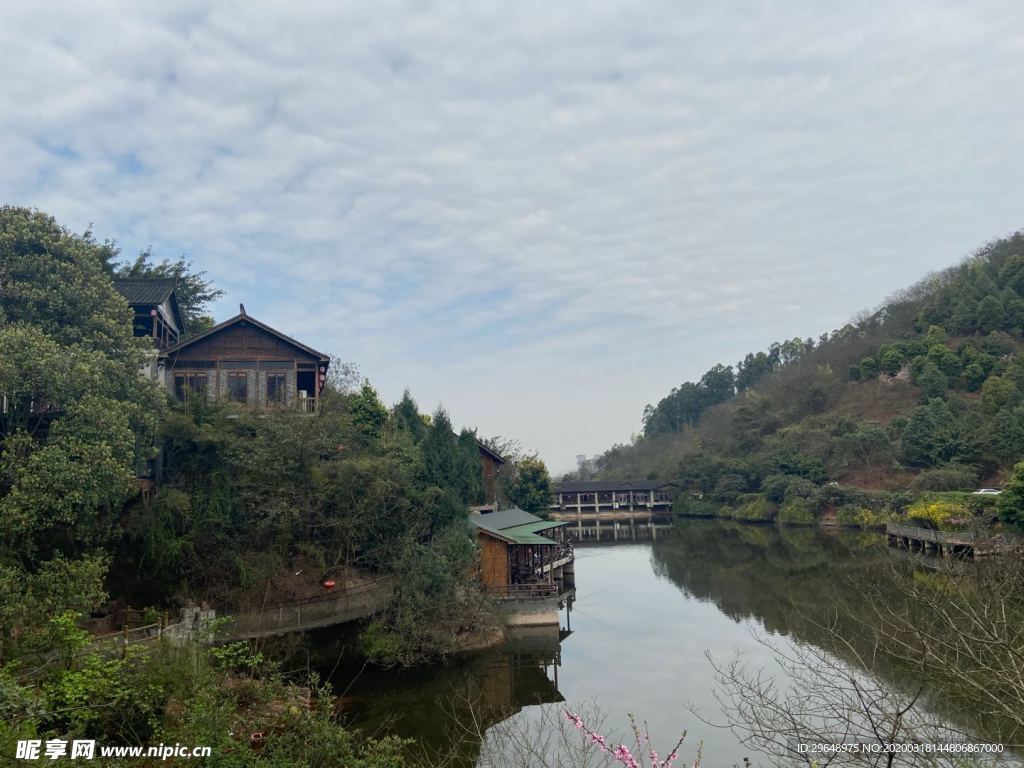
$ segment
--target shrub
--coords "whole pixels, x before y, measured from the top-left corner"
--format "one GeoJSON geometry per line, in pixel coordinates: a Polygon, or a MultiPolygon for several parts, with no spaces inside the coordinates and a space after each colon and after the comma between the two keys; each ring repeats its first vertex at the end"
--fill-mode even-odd
{"type": "Polygon", "coordinates": [[[836,521],[843,526],[859,526],[863,525],[865,520],[873,519],[875,514],[869,508],[854,504],[847,504],[840,507],[836,513],[836,521]]]}
{"type": "Polygon", "coordinates": [[[878,377],[879,369],[877,361],[871,357],[866,357],[861,360],[860,367],[860,378],[864,380],[872,379],[878,377]]]}
{"type": "Polygon", "coordinates": [[[789,525],[806,525],[815,523],[814,505],[810,500],[803,498],[794,498],[785,502],[779,510],[775,520],[776,523],[789,525]]]}
{"type": "Polygon", "coordinates": [[[985,371],[981,365],[977,363],[972,363],[965,367],[961,376],[961,384],[966,391],[975,392],[979,390],[985,381],[986,375],[985,371]]]}
{"type": "Polygon", "coordinates": [[[963,465],[952,464],[920,472],[913,480],[912,486],[915,490],[924,491],[958,491],[973,487],[977,480],[977,472],[973,468],[963,465]]]}
{"type": "Polygon", "coordinates": [[[883,372],[889,375],[895,375],[899,373],[904,363],[905,359],[900,350],[892,347],[887,347],[882,352],[880,358],[880,367],[883,372]]]}
{"type": "Polygon", "coordinates": [[[909,491],[896,491],[891,494],[886,501],[885,510],[892,516],[903,516],[910,505],[914,502],[915,498],[914,494],[909,491]]]}
{"type": "Polygon", "coordinates": [[[673,512],[678,515],[699,517],[716,515],[718,505],[709,500],[690,495],[682,495],[677,497],[673,505],[673,512]]]}
{"type": "Polygon", "coordinates": [[[739,498],[740,504],[733,511],[733,518],[751,521],[770,521],[775,517],[776,508],[767,498],[760,494],[744,494],[739,498]]]}
{"type": "Polygon", "coordinates": [[[959,501],[929,497],[919,501],[909,507],[907,513],[908,519],[926,528],[942,530],[953,530],[964,527],[969,521],[969,514],[964,504],[959,501]]]}
{"type": "Polygon", "coordinates": [[[997,506],[1000,519],[1009,523],[1024,527],[1024,461],[1015,465],[1011,478],[1007,486],[998,498],[997,506]]]}

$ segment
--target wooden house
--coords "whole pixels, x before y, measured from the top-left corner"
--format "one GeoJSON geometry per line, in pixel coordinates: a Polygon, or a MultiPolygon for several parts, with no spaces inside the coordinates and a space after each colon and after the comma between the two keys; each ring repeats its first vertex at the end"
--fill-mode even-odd
{"type": "Polygon", "coordinates": [[[152,339],[155,348],[162,351],[178,343],[185,330],[184,320],[176,297],[176,280],[172,278],[164,279],[114,279],[114,287],[127,301],[133,312],[133,332],[136,337],[147,337],[152,339]]]}
{"type": "Polygon", "coordinates": [[[164,383],[175,398],[186,403],[195,398],[208,400],[235,402],[257,408],[291,406],[307,412],[316,411],[330,362],[329,356],[312,348],[253,318],[240,305],[240,313],[204,332],[169,347],[161,352],[164,383]]]}
{"type": "Polygon", "coordinates": [[[506,598],[523,597],[545,597],[560,594],[571,585],[573,554],[571,543],[566,536],[565,522],[545,520],[517,508],[494,512],[469,515],[469,523],[475,532],[480,547],[479,578],[485,590],[498,597],[506,598]]]}

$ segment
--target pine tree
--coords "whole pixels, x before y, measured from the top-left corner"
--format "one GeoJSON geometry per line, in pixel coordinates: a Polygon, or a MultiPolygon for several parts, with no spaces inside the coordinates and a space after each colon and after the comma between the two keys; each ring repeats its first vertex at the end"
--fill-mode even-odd
{"type": "Polygon", "coordinates": [[[392,411],[392,417],[397,430],[407,432],[418,444],[426,434],[427,429],[419,412],[417,404],[407,388],[403,393],[402,399],[395,405],[392,411]]]}

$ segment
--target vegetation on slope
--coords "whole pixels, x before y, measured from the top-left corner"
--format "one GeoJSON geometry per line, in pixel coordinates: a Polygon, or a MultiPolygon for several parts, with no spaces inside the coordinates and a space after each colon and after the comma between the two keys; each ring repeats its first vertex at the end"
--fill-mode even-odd
{"type": "Polygon", "coordinates": [[[989,244],[962,263],[892,297],[883,307],[817,339],[794,339],[747,356],[734,366],[716,365],[697,382],[686,382],[644,412],[643,434],[630,445],[615,446],[595,462],[602,477],[654,477],[680,481],[688,492],[682,505],[714,513],[725,507],[740,517],[808,522],[823,513],[838,510],[851,517],[865,510],[901,514],[910,500],[905,491],[968,491],[979,483],[998,484],[1024,455],[1024,297],[1024,232],[989,244]]]}
{"type": "Polygon", "coordinates": [[[409,663],[456,648],[463,635],[489,629],[491,617],[471,578],[476,551],[465,521],[467,506],[484,501],[476,433],[465,429],[456,436],[443,409],[424,417],[409,394],[388,410],[367,381],[359,382],[352,366],[336,365],[315,417],[284,410],[258,414],[236,404],[178,403],[138,371],[152,353],[149,340],[132,336],[132,312],[112,284],[114,275],[171,276],[184,282],[183,308],[193,328],[209,325],[205,303],[219,293],[184,261],[151,264],[149,254],[119,267],[115,246],[69,232],[47,214],[22,208],[0,208],[0,654],[0,753],[14,755],[14,740],[32,737],[93,738],[112,745],[178,741],[213,745],[220,765],[401,765],[397,744],[356,738],[332,719],[330,697],[313,682],[285,678],[245,644],[212,649],[158,647],[116,658],[80,628],[91,613],[107,610],[111,600],[152,607],[154,617],[188,602],[207,602],[223,610],[323,593],[324,578],[395,573],[398,585],[392,606],[367,632],[367,651],[380,662],[409,663]],[[135,478],[145,474],[160,444],[167,476],[150,504],[142,503],[135,478]],[[255,747],[247,739],[261,722],[274,731],[273,740],[255,747]]]}

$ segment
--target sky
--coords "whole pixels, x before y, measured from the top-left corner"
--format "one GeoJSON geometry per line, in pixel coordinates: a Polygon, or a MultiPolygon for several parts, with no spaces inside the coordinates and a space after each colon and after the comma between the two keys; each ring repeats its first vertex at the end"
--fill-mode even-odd
{"type": "Polygon", "coordinates": [[[227,293],[213,311],[224,320],[244,301],[248,313],[325,352],[356,363],[390,404],[408,387],[426,412],[443,404],[456,424],[518,440],[560,472],[640,430],[643,407],[718,362],[731,363],[782,338],[820,336],[897,290],[1024,225],[1024,6],[1018,2],[789,3],[571,2],[557,3],[307,2],[0,2],[0,202],[39,207],[71,229],[118,241],[126,258],[149,246],[157,257],[187,256],[227,293]]]}

